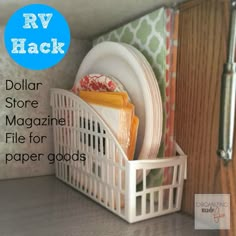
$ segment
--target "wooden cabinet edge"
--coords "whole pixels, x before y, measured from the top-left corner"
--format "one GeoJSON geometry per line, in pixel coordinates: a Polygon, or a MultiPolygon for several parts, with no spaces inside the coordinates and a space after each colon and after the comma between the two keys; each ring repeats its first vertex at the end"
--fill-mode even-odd
{"type": "MultiPolygon", "coordinates": [[[[180,11],[184,11],[190,8],[196,7],[203,3],[203,2],[210,1],[212,0],[190,0],[179,4],[178,7],[180,11]]],[[[228,5],[230,4],[230,0],[214,0],[217,1],[220,3],[222,3],[228,5]]]]}

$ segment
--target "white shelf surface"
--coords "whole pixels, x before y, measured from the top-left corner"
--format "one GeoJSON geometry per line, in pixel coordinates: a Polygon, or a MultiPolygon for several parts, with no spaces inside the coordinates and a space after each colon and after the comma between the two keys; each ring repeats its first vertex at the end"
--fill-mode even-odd
{"type": "Polygon", "coordinates": [[[176,213],[156,218],[133,224],[129,224],[104,208],[60,181],[53,176],[40,177],[11,180],[6,180],[0,181],[0,235],[3,236],[61,236],[77,236],[81,235],[86,236],[118,236],[122,235],[131,236],[149,236],[153,235],[158,236],[192,236],[211,236],[218,235],[218,232],[210,230],[206,231],[194,230],[194,222],[192,218],[180,213],[176,213]]]}

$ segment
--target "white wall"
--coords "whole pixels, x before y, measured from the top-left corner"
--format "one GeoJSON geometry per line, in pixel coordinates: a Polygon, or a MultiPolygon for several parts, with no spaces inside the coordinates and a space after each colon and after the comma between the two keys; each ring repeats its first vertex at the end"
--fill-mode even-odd
{"type": "Polygon", "coordinates": [[[57,65],[47,70],[39,71],[31,71],[18,66],[8,55],[5,49],[3,41],[3,32],[4,28],[0,26],[0,96],[1,100],[0,119],[0,179],[24,177],[52,174],[54,171],[53,165],[48,165],[48,160],[44,158],[41,162],[29,162],[23,165],[18,162],[10,162],[9,164],[5,164],[5,153],[25,153],[42,152],[46,155],[53,150],[52,135],[52,131],[51,127],[43,127],[28,129],[20,127],[16,128],[12,127],[6,127],[6,115],[16,115],[22,117],[47,117],[51,111],[49,104],[49,90],[54,87],[68,89],[72,87],[78,69],[82,59],[91,47],[91,43],[87,41],[72,39],[70,49],[64,59],[57,65]],[[31,131],[35,134],[48,136],[45,144],[31,144],[27,143],[23,144],[5,144],[5,132],[17,132],[22,135],[28,136],[31,131]],[[42,88],[38,91],[6,91],[5,86],[6,82],[5,81],[9,79],[16,82],[26,78],[30,82],[42,82],[43,84],[42,88]],[[5,108],[5,100],[7,96],[15,97],[18,99],[37,99],[39,102],[39,108],[35,109],[12,109],[5,108]]]}

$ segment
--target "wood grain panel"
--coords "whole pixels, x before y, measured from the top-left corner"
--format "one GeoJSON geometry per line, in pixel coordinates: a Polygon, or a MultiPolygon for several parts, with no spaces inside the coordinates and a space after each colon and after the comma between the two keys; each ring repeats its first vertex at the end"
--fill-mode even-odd
{"type": "Polygon", "coordinates": [[[236,151],[235,149],[233,162],[227,167],[224,166],[222,161],[218,159],[216,153],[218,142],[220,95],[220,88],[221,76],[226,58],[226,54],[229,18],[229,1],[217,0],[196,0],[181,4],[180,9],[179,43],[178,56],[177,81],[176,87],[177,91],[176,98],[176,139],[188,156],[188,178],[185,185],[183,200],[183,211],[189,214],[193,214],[194,208],[194,193],[231,193],[231,232],[227,231],[221,233],[225,235],[236,235],[236,218],[235,214],[236,208],[236,173],[236,151]]]}

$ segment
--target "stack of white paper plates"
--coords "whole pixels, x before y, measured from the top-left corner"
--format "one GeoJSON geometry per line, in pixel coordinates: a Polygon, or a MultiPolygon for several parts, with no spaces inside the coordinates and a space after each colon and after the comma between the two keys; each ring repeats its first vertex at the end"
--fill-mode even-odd
{"type": "Polygon", "coordinates": [[[132,102],[135,106],[135,112],[139,119],[139,127],[136,148],[134,159],[153,159],[157,158],[157,154],[160,146],[162,134],[162,126],[163,118],[161,97],[157,81],[151,67],[143,55],[136,49],[129,45],[112,42],[103,42],[91,49],[84,59],[80,67],[76,77],[75,83],[86,75],[96,73],[114,76],[125,88],[132,102]]]}

